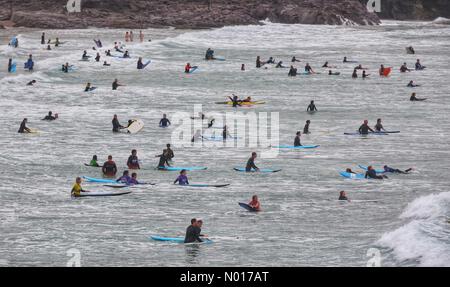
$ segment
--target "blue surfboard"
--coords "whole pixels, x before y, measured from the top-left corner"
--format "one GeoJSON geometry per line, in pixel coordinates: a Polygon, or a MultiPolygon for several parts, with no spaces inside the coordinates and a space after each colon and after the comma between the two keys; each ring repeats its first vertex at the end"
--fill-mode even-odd
{"type": "Polygon", "coordinates": [[[313,149],[319,147],[319,145],[310,145],[296,146],[282,145],[280,146],[274,146],[271,148],[286,149],[313,149]]]}
{"type": "MultiPolygon", "coordinates": [[[[281,169],[274,170],[272,169],[260,169],[258,172],[265,173],[273,173],[281,171],[281,169]]],[[[235,171],[242,172],[246,172],[246,169],[244,168],[234,168],[235,171]]],[[[257,172],[256,170],[253,169],[249,172],[257,172]]]]}
{"type": "Polygon", "coordinates": [[[346,178],[358,180],[365,179],[365,174],[355,174],[342,171],[343,172],[339,172],[341,176],[345,177],[346,178]]]}
{"type": "MultiPolygon", "coordinates": [[[[184,238],[180,237],[170,237],[154,236],[150,236],[151,239],[157,241],[167,242],[178,243],[183,243],[184,245],[184,238]]],[[[213,241],[209,239],[204,239],[204,241],[202,242],[195,242],[199,244],[204,243],[213,243],[213,241]]]]}

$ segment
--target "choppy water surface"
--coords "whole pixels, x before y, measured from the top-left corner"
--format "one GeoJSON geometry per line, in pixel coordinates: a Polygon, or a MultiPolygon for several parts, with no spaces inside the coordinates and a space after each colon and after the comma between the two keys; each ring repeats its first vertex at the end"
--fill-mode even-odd
{"type": "MultiPolygon", "coordinates": [[[[1,201],[0,264],[14,266],[65,266],[70,257],[66,252],[73,247],[81,251],[81,265],[88,266],[366,266],[368,249],[376,248],[382,253],[381,266],[449,266],[449,176],[448,114],[450,27],[420,23],[388,22],[378,27],[345,27],[271,24],[198,31],[145,30],[151,42],[127,44],[133,60],[106,59],[113,65],[107,68],[98,63],[78,62],[84,48],[92,55],[93,38],[101,38],[105,47],[112,48],[113,41],[122,40],[123,30],[86,30],[46,31],[48,36],[68,42],[58,49],[47,52],[40,44],[40,30],[2,30],[0,86],[0,163],[1,201]],[[228,188],[184,189],[170,185],[177,173],[155,172],[156,156],[170,140],[175,127],[163,129],[156,127],[162,114],[167,113],[169,118],[177,112],[193,113],[193,104],[203,104],[203,112],[232,112],[233,108],[215,104],[232,93],[266,101],[266,105],[242,108],[242,112],[280,112],[280,143],[292,144],[295,133],[310,118],[312,135],[302,136],[303,144],[320,144],[320,149],[304,151],[283,151],[274,159],[259,158],[257,164],[261,167],[283,168],[281,172],[273,174],[243,174],[232,171],[232,167],[244,165],[253,148],[175,147],[175,165],[208,166],[208,171],[189,173],[191,182],[231,182],[228,188]],[[76,176],[101,176],[98,170],[82,166],[96,153],[102,161],[111,153],[122,171],[132,148],[137,149],[144,168],[138,175],[144,180],[158,182],[157,186],[134,189],[132,194],[119,197],[70,199],[70,190],[76,176]],[[386,181],[348,181],[339,176],[338,171],[350,167],[358,171],[357,164],[390,165],[404,169],[412,166],[415,170],[411,175],[393,175],[386,181]],[[205,222],[203,231],[216,242],[210,245],[187,246],[149,241],[148,236],[154,234],[173,236],[182,235],[192,217],[202,217],[205,222]],[[265,59],[272,56],[288,65],[293,54],[303,62],[296,64],[300,71],[306,61],[323,74],[288,78],[286,69],[254,69],[256,55],[265,59]],[[400,134],[363,139],[342,134],[354,130],[367,118],[372,126],[377,118],[382,118],[386,129],[401,130],[400,134]],[[130,118],[141,118],[145,123],[145,129],[135,135],[111,134],[111,118],[116,113],[123,124],[130,118]],[[351,79],[353,64],[342,64],[343,55],[361,62],[372,75],[369,79],[351,79]],[[259,194],[264,212],[251,215],[237,205],[237,201],[248,201],[253,194],[259,194]],[[397,70],[404,61],[412,67],[418,57],[428,70],[401,74],[397,70]],[[16,132],[23,117],[29,118],[29,126],[42,131],[36,135],[21,135],[16,132]],[[414,89],[418,96],[428,98],[427,102],[409,102],[411,90],[405,86],[410,79],[424,86],[414,89]],[[202,57],[209,46],[228,61],[204,62],[202,57]],[[325,60],[338,67],[341,76],[329,78],[321,67],[325,60]],[[30,52],[34,55],[36,64],[34,73],[22,71],[22,64],[30,52]],[[376,75],[380,63],[395,67],[391,77],[382,79],[376,75]],[[379,201],[344,203],[336,201],[339,190],[346,190],[350,199],[379,201]],[[5,71],[8,56],[18,61],[18,73],[9,76],[5,71]],[[135,70],[137,56],[154,61],[143,71],[135,70]],[[50,123],[39,120],[50,110],[59,113],[60,119],[50,123]],[[65,61],[77,66],[73,73],[63,74],[58,70],[65,61]],[[185,62],[201,67],[192,75],[182,74],[185,62]],[[10,37],[19,34],[20,47],[14,50],[6,45],[10,37]],[[313,115],[306,113],[306,105],[314,99],[320,112],[313,115]],[[91,94],[82,92],[88,80],[99,88],[91,94]],[[127,86],[110,91],[114,77],[127,86]],[[418,54],[407,55],[404,48],[412,44],[418,54]],[[35,87],[24,86],[31,79],[39,81],[35,87]],[[246,63],[247,72],[240,72],[241,63],[246,63]]],[[[84,183],[85,189],[104,190],[103,186],[84,183]]]]}

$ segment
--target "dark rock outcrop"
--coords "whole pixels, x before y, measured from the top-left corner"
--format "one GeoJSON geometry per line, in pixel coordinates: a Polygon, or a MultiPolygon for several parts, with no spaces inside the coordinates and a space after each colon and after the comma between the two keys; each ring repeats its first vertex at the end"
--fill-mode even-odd
{"type": "MultiPolygon", "coordinates": [[[[450,18],[450,0],[381,0],[381,12],[377,15],[383,19],[408,20],[432,20],[441,17],[450,18]]],[[[360,0],[364,5],[369,1],[367,0],[360,0]]]]}
{"type": "Polygon", "coordinates": [[[17,26],[47,28],[66,28],[71,29],[93,27],[128,28],[139,28],[169,26],[181,28],[199,28],[220,27],[228,25],[240,25],[257,24],[262,20],[268,19],[273,22],[286,23],[322,24],[339,25],[349,23],[368,25],[378,24],[379,20],[376,14],[368,12],[364,5],[358,0],[81,0],[82,13],[68,13],[65,6],[69,0],[0,0],[0,7],[6,7],[0,13],[0,20],[10,20],[17,26]]]}

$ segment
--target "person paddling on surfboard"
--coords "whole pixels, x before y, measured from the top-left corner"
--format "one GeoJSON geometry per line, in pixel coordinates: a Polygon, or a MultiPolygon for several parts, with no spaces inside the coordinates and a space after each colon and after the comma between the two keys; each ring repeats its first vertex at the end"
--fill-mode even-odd
{"type": "Polygon", "coordinates": [[[98,161],[97,155],[93,155],[93,156],[89,164],[91,166],[95,167],[99,167],[99,165],[97,161],[98,161]]]}
{"type": "Polygon", "coordinates": [[[374,132],[374,130],[369,127],[368,124],[368,120],[364,120],[363,124],[359,127],[358,132],[362,135],[366,135],[370,132],[368,131],[374,132]]]}
{"type": "Polygon", "coordinates": [[[103,66],[110,66],[112,65],[106,62],[108,61],[104,61],[103,66]]]}
{"type": "Polygon", "coordinates": [[[346,171],[348,173],[353,174],[357,174],[350,169],[352,168],[347,168],[346,171]]]}
{"type": "Polygon", "coordinates": [[[116,182],[120,183],[129,184],[130,182],[131,177],[129,176],[129,172],[130,171],[126,170],[124,172],[123,170],[123,175],[119,177],[116,181],[116,182]]]}
{"type": "Polygon", "coordinates": [[[258,196],[257,195],[253,195],[252,198],[251,202],[248,203],[248,205],[256,211],[261,211],[261,205],[258,199],[258,196]]]}
{"type": "Polygon", "coordinates": [[[365,174],[365,178],[367,179],[368,178],[373,179],[377,179],[381,180],[386,178],[387,179],[388,177],[384,175],[377,175],[376,171],[374,170],[372,166],[369,166],[365,174]]]}
{"type": "Polygon", "coordinates": [[[257,157],[257,153],[256,152],[252,152],[252,154],[250,158],[248,160],[246,166],[246,172],[251,172],[252,170],[259,171],[259,169],[255,164],[254,162],[257,157]]]}
{"type": "Polygon", "coordinates": [[[131,177],[128,184],[133,185],[140,184],[144,184],[140,182],[137,179],[137,173],[132,173],[131,177]]]}
{"type": "Polygon", "coordinates": [[[171,123],[169,119],[168,120],[166,114],[163,114],[163,118],[160,120],[159,125],[161,127],[165,128],[171,125],[171,123]]]}
{"type": "Polygon", "coordinates": [[[124,129],[125,127],[120,124],[118,118],[116,114],[113,117],[112,123],[113,127],[113,132],[119,132],[120,129],[124,129]]]}
{"type": "Polygon", "coordinates": [[[36,82],[36,80],[33,80],[29,82],[28,81],[27,86],[33,86],[36,82]]]}
{"type": "Polygon", "coordinates": [[[174,182],[174,184],[180,183],[178,184],[180,185],[189,185],[189,182],[187,176],[187,171],[183,169],[183,170],[180,171],[180,175],[178,176],[174,182]]]}
{"type": "Polygon", "coordinates": [[[128,168],[131,169],[140,169],[139,161],[137,155],[137,150],[135,149],[134,148],[131,152],[131,154],[128,159],[127,164],[128,168]]]}
{"type": "Polygon", "coordinates": [[[315,105],[314,101],[311,101],[307,108],[307,112],[313,112],[318,111],[315,105]]]}
{"type": "Polygon", "coordinates": [[[310,120],[307,120],[303,130],[303,134],[310,134],[309,130],[310,120]]]}
{"type": "Polygon", "coordinates": [[[81,186],[81,183],[82,181],[80,177],[78,177],[77,176],[76,181],[72,188],[71,192],[71,196],[75,197],[79,197],[81,194],[81,192],[88,192],[84,190],[83,190],[81,186]]]}
{"type": "Polygon", "coordinates": [[[102,169],[103,175],[109,177],[113,177],[116,175],[117,171],[117,167],[114,161],[113,160],[112,155],[108,155],[108,160],[103,164],[102,169]]]}
{"type": "Polygon", "coordinates": [[[294,146],[297,147],[302,146],[301,143],[300,139],[301,135],[301,133],[299,130],[296,134],[296,136],[294,140],[294,146]]]}
{"type": "Polygon", "coordinates": [[[30,133],[32,132],[27,126],[26,128],[27,118],[24,118],[20,125],[20,129],[19,127],[18,133],[30,133]]]}
{"type": "Polygon", "coordinates": [[[186,232],[184,243],[190,243],[199,242],[203,242],[203,241],[200,237],[201,230],[196,219],[194,218],[192,219],[191,220],[191,225],[187,227],[186,232]]]}

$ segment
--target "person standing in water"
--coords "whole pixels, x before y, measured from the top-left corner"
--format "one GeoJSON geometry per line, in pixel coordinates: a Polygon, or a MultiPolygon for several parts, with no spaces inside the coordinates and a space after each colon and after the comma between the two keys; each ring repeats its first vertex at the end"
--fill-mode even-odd
{"type": "Polygon", "coordinates": [[[257,153],[256,152],[252,152],[252,154],[250,158],[248,160],[246,166],[246,172],[251,172],[252,170],[259,171],[259,169],[255,164],[254,162],[257,157],[257,153]]]}
{"type": "Polygon", "coordinates": [[[139,162],[137,155],[137,150],[135,149],[134,148],[131,152],[131,154],[128,159],[127,164],[127,165],[129,169],[140,169],[140,165],[139,162]]]}
{"type": "Polygon", "coordinates": [[[170,161],[174,158],[174,153],[172,149],[171,150],[171,146],[172,145],[168,144],[166,145],[166,149],[163,150],[163,153],[166,153],[167,160],[170,161]]]}
{"type": "Polygon", "coordinates": [[[310,134],[309,130],[310,120],[307,120],[303,130],[303,134],[310,134]]]}
{"type": "Polygon", "coordinates": [[[112,123],[113,127],[113,130],[112,131],[116,133],[119,132],[120,129],[124,129],[125,127],[120,124],[118,118],[116,114],[113,117],[112,123]]]}
{"type": "Polygon", "coordinates": [[[318,111],[313,100],[312,100],[307,108],[307,112],[313,112],[318,111]]]}
{"type": "Polygon", "coordinates": [[[133,32],[131,30],[129,36],[130,36],[129,39],[130,37],[130,42],[133,42],[134,38],[133,32]]]}
{"type": "Polygon", "coordinates": [[[192,219],[191,220],[191,225],[187,227],[186,232],[184,243],[190,243],[199,242],[203,242],[203,241],[200,237],[201,230],[198,226],[198,223],[196,219],[194,218],[192,219]]]}
{"type": "Polygon", "coordinates": [[[342,200],[349,201],[349,200],[346,195],[346,192],[344,191],[340,191],[339,198],[338,200],[342,200]]]}
{"type": "Polygon", "coordinates": [[[130,36],[128,30],[125,34],[125,42],[129,42],[130,40],[130,36]]]}
{"type": "Polygon", "coordinates": [[[241,71],[245,71],[245,64],[241,64],[241,71]]]}
{"type": "Polygon", "coordinates": [[[187,176],[187,171],[183,169],[184,170],[181,170],[180,174],[176,179],[174,182],[174,184],[180,183],[178,184],[180,185],[189,185],[189,182],[187,176]]]}
{"type": "Polygon", "coordinates": [[[81,192],[88,192],[84,190],[83,190],[81,186],[81,183],[82,181],[80,177],[77,177],[75,183],[72,188],[71,192],[71,196],[76,197],[77,197],[81,196],[81,192]]]}
{"type": "Polygon", "coordinates": [[[11,73],[12,71],[12,60],[13,59],[9,58],[8,63],[8,73],[11,73]]]}
{"type": "Polygon", "coordinates": [[[116,164],[113,160],[112,155],[108,155],[108,160],[103,164],[102,169],[104,176],[109,177],[113,177],[115,176],[117,172],[117,168],[116,164]]]}
{"type": "Polygon", "coordinates": [[[41,36],[41,45],[45,45],[45,32],[43,32],[41,36]]]}
{"type": "Polygon", "coordinates": [[[144,40],[144,35],[141,29],[139,33],[139,37],[141,44],[144,40]]]}
{"type": "Polygon", "coordinates": [[[418,98],[416,97],[416,93],[412,93],[410,99],[410,101],[423,101],[427,99],[425,98],[418,98]]]}
{"type": "Polygon", "coordinates": [[[125,86],[121,84],[119,84],[118,79],[117,80],[116,78],[112,84],[112,90],[118,90],[116,89],[120,86],[125,86]]]}
{"type": "Polygon", "coordinates": [[[379,132],[386,131],[383,126],[381,122],[381,119],[377,119],[377,122],[375,126],[374,127],[377,132],[379,132]]]}
{"type": "Polygon", "coordinates": [[[93,156],[89,164],[91,166],[95,167],[99,167],[97,155],[93,155],[93,156]]]}
{"type": "Polygon", "coordinates": [[[160,159],[158,164],[157,169],[162,170],[164,170],[166,165],[169,167],[170,167],[169,160],[169,152],[166,150],[164,150],[162,154],[155,157],[159,157],[160,159]]]}
{"type": "Polygon", "coordinates": [[[300,139],[301,137],[301,133],[299,130],[296,134],[296,136],[294,140],[294,146],[297,147],[302,146],[301,143],[300,139]]]}
{"type": "Polygon", "coordinates": [[[52,121],[57,119],[57,113],[54,117],[52,114],[52,111],[49,111],[47,116],[45,116],[42,120],[52,121]]]}
{"type": "Polygon", "coordinates": [[[368,120],[364,120],[364,122],[360,127],[358,130],[358,132],[362,135],[366,135],[370,132],[368,131],[374,132],[374,130],[369,127],[368,124],[368,120]]]}
{"type": "Polygon", "coordinates": [[[161,127],[165,128],[171,125],[171,123],[169,119],[168,120],[166,114],[163,114],[163,118],[160,120],[159,125],[161,127]]]}
{"type": "Polygon", "coordinates": [[[352,75],[353,80],[354,79],[358,78],[357,71],[355,68],[352,75]]]}

